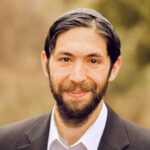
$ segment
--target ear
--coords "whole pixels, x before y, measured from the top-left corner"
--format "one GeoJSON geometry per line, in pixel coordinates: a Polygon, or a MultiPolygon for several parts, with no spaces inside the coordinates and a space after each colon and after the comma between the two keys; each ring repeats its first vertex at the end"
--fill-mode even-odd
{"type": "Polygon", "coordinates": [[[111,73],[109,79],[109,81],[113,81],[116,77],[119,71],[121,65],[122,59],[120,55],[114,64],[112,68],[111,73]]]}
{"type": "Polygon", "coordinates": [[[42,65],[44,73],[48,78],[48,76],[47,65],[48,61],[45,51],[42,51],[41,56],[42,65]]]}

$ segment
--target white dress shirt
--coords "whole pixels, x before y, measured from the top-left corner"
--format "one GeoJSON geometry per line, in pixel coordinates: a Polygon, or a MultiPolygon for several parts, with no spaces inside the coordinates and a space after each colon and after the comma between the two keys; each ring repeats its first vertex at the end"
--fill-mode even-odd
{"type": "Polygon", "coordinates": [[[83,135],[77,142],[70,146],[68,146],[66,142],[60,136],[57,129],[54,118],[54,115],[55,105],[52,111],[51,121],[50,125],[49,136],[48,141],[47,150],[97,150],[99,144],[104,130],[106,124],[107,116],[108,112],[105,103],[103,103],[102,109],[98,117],[95,121],[87,130],[83,135]]]}

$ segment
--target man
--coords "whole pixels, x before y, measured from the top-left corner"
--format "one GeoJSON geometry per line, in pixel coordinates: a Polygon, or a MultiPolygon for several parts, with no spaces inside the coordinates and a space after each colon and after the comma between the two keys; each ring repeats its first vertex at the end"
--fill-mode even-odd
{"type": "Polygon", "coordinates": [[[104,103],[104,96],[108,83],[114,80],[118,73],[121,64],[120,47],[120,40],[111,23],[99,13],[91,9],[82,8],[80,9],[76,9],[66,13],[55,21],[51,27],[48,33],[45,44],[45,48],[41,55],[44,72],[49,79],[51,90],[56,101],[56,104],[53,109],[51,115],[49,113],[29,119],[21,121],[17,123],[5,126],[0,129],[0,150],[79,150],[97,150],[95,149],[104,150],[150,150],[150,130],[146,129],[128,121],[122,119],[113,112],[110,107],[104,103]]]}

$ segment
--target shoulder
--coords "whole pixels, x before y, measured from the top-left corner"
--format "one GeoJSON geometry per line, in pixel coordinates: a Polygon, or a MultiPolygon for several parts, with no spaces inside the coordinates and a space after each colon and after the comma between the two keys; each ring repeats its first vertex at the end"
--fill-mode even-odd
{"type": "Polygon", "coordinates": [[[3,134],[7,134],[7,131],[9,134],[11,130],[11,133],[16,132],[24,131],[28,129],[30,127],[36,123],[37,124],[44,121],[47,117],[47,120],[50,115],[50,113],[46,113],[38,116],[35,116],[31,118],[29,118],[13,123],[0,127],[0,138],[3,134]]]}
{"type": "Polygon", "coordinates": [[[104,134],[105,135],[103,139],[106,141],[109,141],[109,144],[115,147],[117,144],[121,146],[124,145],[126,149],[127,150],[149,150],[150,148],[150,129],[147,129],[130,121],[124,119],[120,117],[108,106],[107,105],[108,110],[108,114],[106,126],[104,134]]]}
{"type": "Polygon", "coordinates": [[[123,119],[122,119],[125,129],[128,135],[131,135],[128,137],[133,137],[133,135],[135,139],[135,137],[140,139],[140,138],[144,140],[148,139],[150,143],[150,129],[145,128],[139,125],[127,120],[123,119]]]}
{"type": "Polygon", "coordinates": [[[123,123],[125,130],[129,140],[130,145],[134,147],[137,147],[137,149],[148,150],[150,147],[150,129],[145,128],[130,121],[123,119],[121,119],[123,123]]]}
{"type": "Polygon", "coordinates": [[[44,114],[30,118],[16,122],[16,123],[9,124],[2,127],[0,127],[0,147],[4,146],[2,145],[8,145],[9,147],[8,143],[10,144],[12,143],[16,143],[14,142],[21,138],[24,138],[24,133],[25,133],[32,129],[39,128],[40,126],[41,125],[48,121],[50,117],[50,113],[46,113],[44,114]]]}

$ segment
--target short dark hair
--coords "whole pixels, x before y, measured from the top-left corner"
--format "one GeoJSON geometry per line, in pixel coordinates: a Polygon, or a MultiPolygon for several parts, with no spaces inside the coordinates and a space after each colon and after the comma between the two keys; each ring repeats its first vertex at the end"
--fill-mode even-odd
{"type": "Polygon", "coordinates": [[[120,49],[121,45],[120,40],[112,24],[103,16],[99,13],[94,10],[90,9],[85,9],[89,11],[83,11],[83,8],[81,12],[81,10],[79,11],[74,10],[67,13],[60,17],[54,22],[50,28],[46,38],[45,44],[45,48],[44,49],[46,53],[47,58],[49,59],[52,52],[55,47],[57,38],[60,34],[72,28],[77,27],[86,27],[94,29],[94,30],[106,39],[107,45],[107,50],[111,60],[111,64],[112,66],[120,55],[120,49]],[[96,12],[96,16],[95,14],[96,12]]]}

